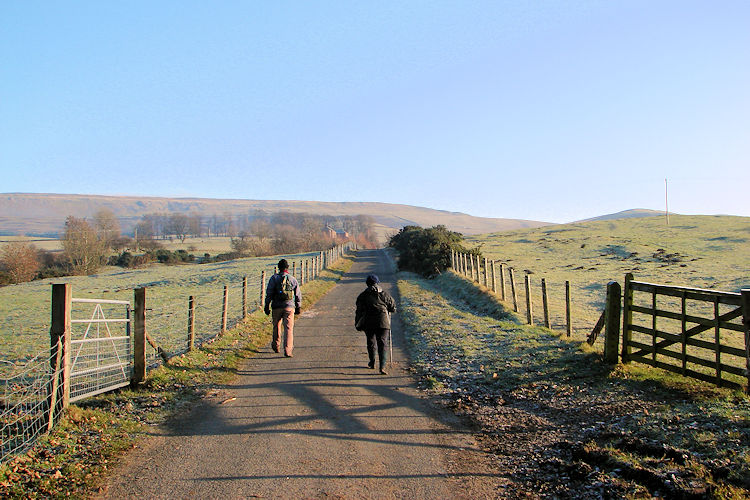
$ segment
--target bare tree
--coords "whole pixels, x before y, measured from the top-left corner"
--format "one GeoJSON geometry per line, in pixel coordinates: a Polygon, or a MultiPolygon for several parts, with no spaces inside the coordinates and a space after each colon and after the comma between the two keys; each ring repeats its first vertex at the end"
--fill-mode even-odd
{"type": "Polygon", "coordinates": [[[168,232],[176,236],[183,242],[187,236],[189,228],[189,223],[188,216],[181,213],[177,213],[173,214],[169,217],[168,228],[168,232]]]}
{"type": "Polygon", "coordinates": [[[67,258],[74,274],[90,274],[96,271],[101,265],[106,250],[106,246],[93,227],[84,219],[69,216],[66,220],[64,236],[62,241],[63,251],[67,258]]]}
{"type": "Polygon", "coordinates": [[[115,241],[119,239],[121,234],[120,222],[112,211],[108,209],[100,209],[94,216],[94,224],[99,237],[108,248],[113,248],[115,241]]]}
{"type": "Polygon", "coordinates": [[[258,238],[261,242],[270,238],[273,233],[273,229],[270,223],[266,220],[258,218],[253,221],[250,226],[250,230],[253,235],[258,238]]]}
{"type": "Polygon", "coordinates": [[[201,215],[197,213],[191,213],[188,218],[189,218],[189,231],[192,237],[200,237],[202,234],[202,219],[203,219],[201,215]]]}
{"type": "Polygon", "coordinates": [[[10,277],[11,283],[20,283],[30,281],[35,278],[39,270],[38,251],[34,245],[28,242],[20,241],[7,243],[3,248],[0,257],[3,266],[10,277]]]}

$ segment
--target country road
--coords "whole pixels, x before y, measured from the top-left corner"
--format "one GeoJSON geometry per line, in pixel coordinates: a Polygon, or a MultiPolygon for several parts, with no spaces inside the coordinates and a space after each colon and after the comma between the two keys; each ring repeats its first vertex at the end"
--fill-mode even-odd
{"type": "Polygon", "coordinates": [[[100,498],[490,498],[502,495],[500,486],[506,482],[491,466],[489,457],[479,449],[472,435],[452,414],[432,405],[420,395],[409,372],[402,331],[397,313],[394,318],[394,362],[387,376],[368,369],[364,335],[352,328],[356,295],[364,289],[364,277],[370,273],[378,274],[385,288],[398,298],[389,263],[382,251],[360,251],[352,268],[337,286],[311,308],[300,315],[296,324],[294,358],[286,358],[266,347],[241,368],[235,380],[182,417],[155,430],[115,468],[100,498]]]}

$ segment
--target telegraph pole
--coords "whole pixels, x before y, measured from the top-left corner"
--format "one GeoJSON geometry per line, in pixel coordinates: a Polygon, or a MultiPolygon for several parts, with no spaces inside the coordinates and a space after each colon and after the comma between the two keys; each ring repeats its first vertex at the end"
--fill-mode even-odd
{"type": "Polygon", "coordinates": [[[665,206],[666,224],[669,225],[669,220],[668,199],[667,178],[665,178],[665,206]]]}

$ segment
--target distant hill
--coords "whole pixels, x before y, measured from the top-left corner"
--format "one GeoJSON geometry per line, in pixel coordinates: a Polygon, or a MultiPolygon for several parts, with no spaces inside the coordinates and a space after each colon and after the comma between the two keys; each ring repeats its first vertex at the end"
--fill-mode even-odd
{"type": "Polygon", "coordinates": [[[466,234],[478,234],[525,228],[541,227],[551,224],[546,222],[512,219],[475,217],[467,214],[406,205],[371,202],[337,202],[246,200],[83,195],[12,193],[0,194],[0,234],[9,235],[50,236],[61,233],[66,216],[90,217],[101,209],[109,209],[119,218],[124,232],[129,232],[135,224],[146,213],[198,213],[203,215],[246,214],[257,211],[272,212],[289,211],[325,215],[368,215],[373,217],[377,223],[381,236],[407,225],[418,225],[426,227],[442,224],[451,230],[466,234]]]}
{"type": "Polygon", "coordinates": [[[630,209],[614,213],[581,220],[575,222],[585,222],[620,219],[662,216],[666,215],[664,211],[660,211],[648,209],[630,209]]]}

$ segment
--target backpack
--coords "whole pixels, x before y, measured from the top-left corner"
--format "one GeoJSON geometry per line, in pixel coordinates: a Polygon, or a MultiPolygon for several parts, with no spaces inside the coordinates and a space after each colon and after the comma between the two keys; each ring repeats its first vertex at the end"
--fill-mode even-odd
{"type": "Polygon", "coordinates": [[[280,288],[277,293],[277,299],[284,301],[293,301],[295,298],[295,294],[294,289],[290,280],[288,274],[284,274],[280,286],[280,288]]]}

